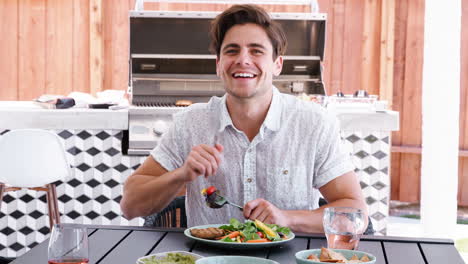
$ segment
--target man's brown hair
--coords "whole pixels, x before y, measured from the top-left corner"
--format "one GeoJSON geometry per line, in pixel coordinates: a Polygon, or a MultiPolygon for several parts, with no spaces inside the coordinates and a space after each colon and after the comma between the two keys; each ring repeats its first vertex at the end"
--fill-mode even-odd
{"type": "Polygon", "coordinates": [[[248,5],[233,5],[215,18],[211,24],[211,31],[210,33],[211,37],[210,50],[219,57],[221,46],[227,31],[232,27],[236,25],[241,25],[251,23],[261,26],[265,31],[273,47],[273,60],[276,60],[277,56],[284,55],[287,46],[287,42],[285,34],[281,27],[277,22],[273,21],[265,10],[259,6],[247,4],[248,5]]]}

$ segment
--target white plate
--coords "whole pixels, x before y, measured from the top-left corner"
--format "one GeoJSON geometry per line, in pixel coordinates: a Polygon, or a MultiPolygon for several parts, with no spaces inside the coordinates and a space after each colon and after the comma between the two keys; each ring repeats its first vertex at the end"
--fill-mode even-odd
{"type": "Polygon", "coordinates": [[[144,264],[143,259],[148,259],[154,256],[157,258],[155,259],[161,259],[167,256],[168,253],[180,253],[178,254],[193,256],[195,260],[195,261],[204,257],[201,256],[190,252],[182,251],[169,251],[171,252],[166,252],[158,253],[142,257],[138,258],[136,264],[144,264]]]}
{"type": "Polygon", "coordinates": [[[211,227],[219,227],[223,225],[228,225],[226,224],[213,224],[207,225],[196,226],[189,228],[184,231],[184,235],[191,239],[205,243],[213,246],[229,248],[244,249],[249,249],[262,248],[276,246],[281,245],[290,241],[295,238],[295,233],[291,232],[286,240],[270,242],[258,243],[246,243],[228,242],[224,242],[224,241],[204,239],[192,236],[190,232],[191,228],[201,229],[211,227]]]}

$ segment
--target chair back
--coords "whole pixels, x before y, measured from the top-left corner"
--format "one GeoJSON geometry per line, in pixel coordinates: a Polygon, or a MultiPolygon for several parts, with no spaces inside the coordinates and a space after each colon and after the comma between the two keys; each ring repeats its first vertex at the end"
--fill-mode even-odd
{"type": "Polygon", "coordinates": [[[183,227],[187,227],[187,220],[185,206],[185,202],[186,196],[178,196],[165,208],[159,212],[145,217],[144,218],[145,221],[143,226],[150,227],[166,227],[168,228],[173,227],[177,227],[181,228],[183,227]]]}
{"type": "Polygon", "coordinates": [[[56,181],[65,179],[71,172],[62,141],[60,137],[54,133],[46,130],[36,129],[21,129],[17,130],[13,130],[3,135],[0,139],[0,182],[9,185],[17,187],[39,187],[56,181]]]}

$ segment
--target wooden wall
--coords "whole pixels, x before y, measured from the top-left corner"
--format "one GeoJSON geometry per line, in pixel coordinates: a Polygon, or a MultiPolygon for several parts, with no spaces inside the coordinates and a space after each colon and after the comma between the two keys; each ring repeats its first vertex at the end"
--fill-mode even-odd
{"type": "MultiPolygon", "coordinates": [[[[128,10],[133,9],[135,0],[0,0],[0,34],[2,38],[0,45],[0,100],[30,100],[42,94],[67,94],[73,91],[94,93],[106,89],[126,89],[128,80],[128,10]]],[[[352,93],[360,88],[389,101],[393,109],[400,112],[400,131],[393,133],[391,199],[406,201],[419,201],[421,127],[421,102],[424,11],[424,0],[368,0],[356,1],[334,0],[319,0],[321,12],[328,14],[324,79],[328,94],[339,92],[352,93]]],[[[460,149],[468,150],[468,125],[466,121],[468,78],[468,0],[463,0],[462,53],[460,139],[460,149]]],[[[224,9],[227,5],[185,4],[148,4],[145,8],[165,10],[190,10],[211,11],[224,9]]],[[[468,151],[461,151],[460,163],[459,204],[468,205],[468,193],[463,191],[468,184],[468,151]]],[[[308,6],[264,6],[270,11],[308,12],[308,6]]]]}

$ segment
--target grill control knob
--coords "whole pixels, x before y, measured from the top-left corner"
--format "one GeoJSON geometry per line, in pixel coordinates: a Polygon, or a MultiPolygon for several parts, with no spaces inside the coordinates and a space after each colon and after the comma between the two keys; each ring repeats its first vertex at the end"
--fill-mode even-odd
{"type": "Polygon", "coordinates": [[[161,136],[167,131],[168,127],[167,123],[165,121],[159,120],[154,123],[153,131],[155,135],[160,136],[161,136]]]}

